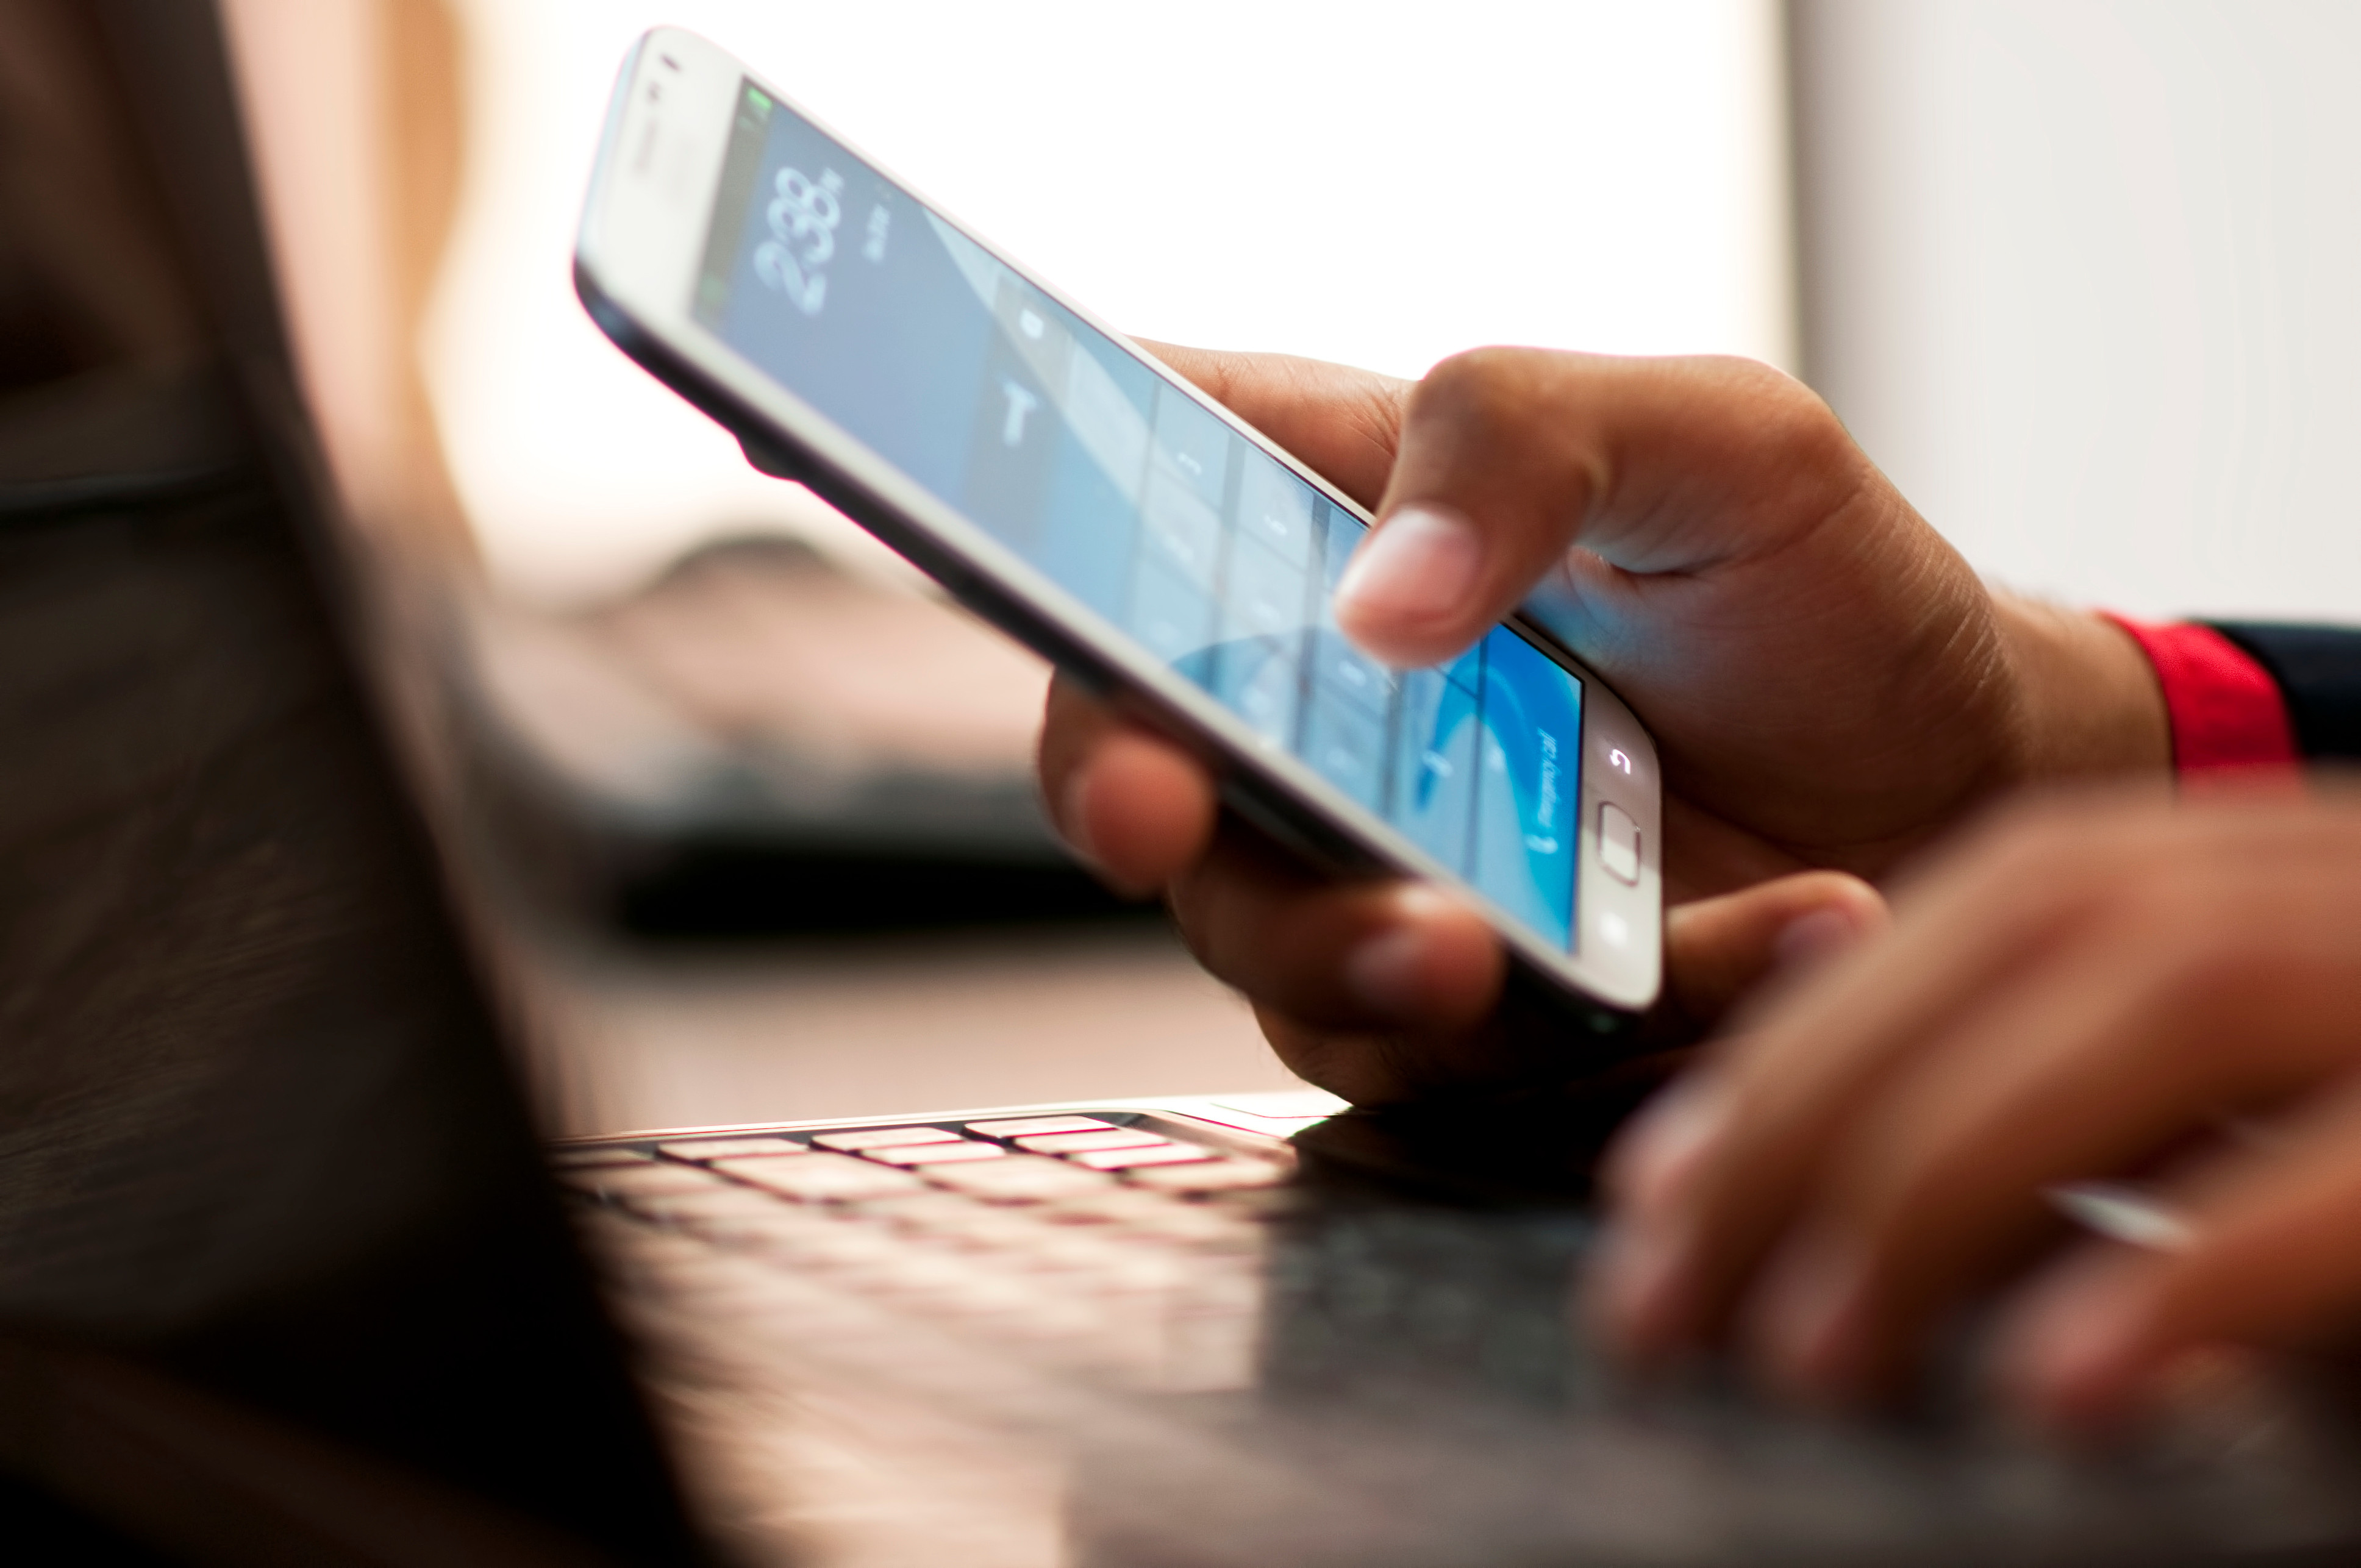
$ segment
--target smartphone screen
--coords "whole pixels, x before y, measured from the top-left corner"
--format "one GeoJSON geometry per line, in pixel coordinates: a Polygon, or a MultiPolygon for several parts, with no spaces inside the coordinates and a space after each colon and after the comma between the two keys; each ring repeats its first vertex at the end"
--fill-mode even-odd
{"type": "Polygon", "coordinates": [[[1550,655],[1504,626],[1449,666],[1398,672],[1361,654],[1337,631],[1331,593],[1365,526],[1118,345],[1069,312],[751,81],[741,84],[690,313],[732,348],[1138,641],[1248,724],[1264,744],[1293,753],[1556,946],[1574,946],[1583,684],[1550,655]]]}

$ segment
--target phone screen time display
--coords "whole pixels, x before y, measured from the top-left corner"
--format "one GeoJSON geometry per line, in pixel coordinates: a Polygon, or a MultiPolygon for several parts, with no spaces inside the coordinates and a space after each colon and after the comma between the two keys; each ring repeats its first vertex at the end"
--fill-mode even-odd
{"type": "Polygon", "coordinates": [[[1582,692],[1579,678],[1506,627],[1448,666],[1399,672],[1364,656],[1335,630],[1332,588],[1365,529],[1357,521],[751,82],[742,86],[691,312],[731,347],[1125,630],[1244,720],[1266,745],[1295,754],[1564,951],[1573,946],[1582,692]]]}

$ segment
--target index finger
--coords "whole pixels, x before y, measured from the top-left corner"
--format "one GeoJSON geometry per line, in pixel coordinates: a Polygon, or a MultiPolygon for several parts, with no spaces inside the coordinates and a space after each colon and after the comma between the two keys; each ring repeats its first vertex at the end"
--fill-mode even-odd
{"type": "Polygon", "coordinates": [[[1971,852],[1938,878],[1874,951],[1843,960],[1717,1053],[1714,1060],[1628,1133],[1618,1163],[1631,1169],[1676,1164],[1681,1179],[1638,1184],[1649,1201],[1622,1207],[1619,1244],[1606,1250],[1595,1286],[1609,1335],[1643,1361],[1713,1336],[1805,1201],[1838,1131],[1942,1020],[2075,918],[2089,893],[2143,847],[2084,819],[2054,811],[2011,837],[1986,829],[1971,852]]]}
{"type": "Polygon", "coordinates": [[[1402,419],[1414,383],[1372,371],[1284,355],[1222,352],[1139,340],[1157,357],[1366,507],[1376,506],[1392,472],[1402,419]]]}

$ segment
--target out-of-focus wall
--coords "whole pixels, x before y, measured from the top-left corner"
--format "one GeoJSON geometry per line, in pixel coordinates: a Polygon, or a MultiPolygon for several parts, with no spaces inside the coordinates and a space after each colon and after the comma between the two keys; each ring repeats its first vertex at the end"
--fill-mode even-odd
{"type": "Polygon", "coordinates": [[[2361,618],[2361,507],[2353,478],[2361,412],[2361,6],[2338,0],[1791,0],[1806,372],[1907,495],[1988,575],[2014,585],[2132,611],[2361,618]]]}

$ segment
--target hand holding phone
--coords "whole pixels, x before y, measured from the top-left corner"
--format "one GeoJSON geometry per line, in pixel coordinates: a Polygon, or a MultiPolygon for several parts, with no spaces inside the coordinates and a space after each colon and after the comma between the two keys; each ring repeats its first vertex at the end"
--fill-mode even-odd
{"type": "Polygon", "coordinates": [[[666,29],[642,41],[618,88],[577,248],[577,285],[598,323],[642,364],[735,430],[760,466],[806,481],[994,621],[1189,751],[1217,781],[1227,810],[1334,874],[1413,877],[1449,888],[1484,918],[1511,965],[1599,1029],[1650,1004],[1661,982],[1658,782],[1653,744],[1628,707],[1544,630],[1512,615],[1492,621],[1450,658],[1403,669],[1368,656],[1334,618],[1334,590],[1369,525],[1362,507],[1229,411],[922,201],[708,43],[666,29]]]}
{"type": "MultiPolygon", "coordinates": [[[[1508,570],[1496,593],[1543,592],[1532,602],[1646,712],[1666,756],[1666,992],[1659,1039],[1696,1034],[1775,967],[1883,924],[1878,896],[1847,871],[1878,878],[2010,783],[2166,765],[2152,679],[2126,638],[2103,620],[1992,595],[1876,473],[1817,398],[1762,366],[1495,351],[1444,364],[1422,385],[1295,360],[1159,347],[1158,353],[1278,440],[1308,455],[1383,519],[1405,497],[1451,507],[1485,532],[1508,570]]],[[[1272,1043],[1297,1071],[1358,1102],[1547,1073],[1560,1058],[1496,1009],[1501,971],[1484,931],[1452,907],[1387,883],[1336,889],[1276,874],[1235,838],[1212,832],[1208,784],[1187,760],[1077,690],[1054,695],[1043,750],[1045,785],[1065,823],[1125,883],[1166,888],[1194,948],[1214,970],[1255,998],[1272,1043]],[[1381,995],[1355,981],[1373,948],[1396,984],[1381,995]],[[1126,774],[1127,787],[1094,787],[1101,770],[1126,774]]],[[[1455,607],[1459,636],[1489,608],[1474,593],[1455,607]]]]}
{"type": "Polygon", "coordinates": [[[1349,1062],[1356,1098],[1597,1061],[1555,1022],[1536,1047],[1487,1012],[1511,975],[1614,1012],[1647,1006],[1668,972],[1675,1008],[1702,1022],[1770,963],[1783,929],[1875,909],[1873,894],[1812,867],[1876,877],[2011,784],[2156,763],[2153,682],[2129,641],[2103,622],[1993,595],[1906,503],[1809,389],[1758,364],[1488,350],[1445,362],[1415,386],[1304,362],[1139,350],[911,195],[702,40],[666,30],[642,43],[619,86],[577,262],[584,299],[628,351],[736,431],[761,464],[804,479],[1066,672],[1043,751],[1059,803],[1112,751],[1144,760],[1159,788],[1083,791],[1106,820],[1067,817],[1106,867],[1135,884],[1170,883],[1200,953],[1259,1002],[1283,1053],[1315,1076],[1349,1062]],[[1333,591],[1367,526],[1413,504],[1465,519],[1476,569],[1415,627],[1338,609],[1333,591]],[[1354,954],[1405,933],[1395,970],[1432,980],[1378,1005],[1346,983],[1354,954]],[[1345,877],[1310,877],[1214,823],[1245,820],[1345,877]],[[1719,895],[1663,928],[1661,904],[1719,895]],[[1389,1034],[1385,1051],[1327,1047],[1389,1034]]]}

